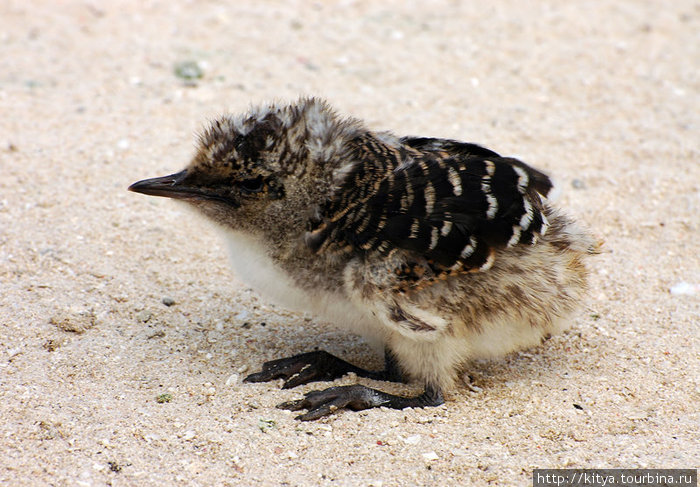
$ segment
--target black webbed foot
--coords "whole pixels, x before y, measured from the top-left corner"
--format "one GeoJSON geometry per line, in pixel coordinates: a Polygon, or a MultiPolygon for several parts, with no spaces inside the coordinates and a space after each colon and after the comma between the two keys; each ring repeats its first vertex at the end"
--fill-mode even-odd
{"type": "MultiPolygon", "coordinates": [[[[247,376],[244,382],[262,382],[284,378],[283,390],[316,381],[330,381],[351,372],[361,377],[384,381],[403,382],[404,378],[396,359],[390,351],[385,351],[385,369],[380,371],[369,371],[353,365],[324,351],[313,351],[287,358],[270,361],[263,364],[261,371],[247,376]]],[[[413,397],[403,397],[390,394],[361,385],[333,387],[320,391],[310,391],[303,399],[282,403],[276,407],[295,411],[307,409],[306,413],[299,415],[297,419],[309,421],[334,413],[338,409],[348,408],[354,410],[360,410],[383,406],[396,409],[402,409],[408,407],[424,407],[441,405],[444,401],[439,389],[428,386],[423,394],[413,397]]]]}
{"type": "Polygon", "coordinates": [[[321,391],[312,391],[306,394],[303,399],[278,404],[277,408],[297,411],[305,408],[307,412],[296,417],[297,420],[308,421],[315,420],[333,413],[339,409],[346,408],[354,410],[362,410],[382,406],[395,409],[402,409],[408,407],[423,407],[438,406],[444,402],[441,392],[437,388],[427,387],[423,394],[413,397],[403,397],[390,394],[361,385],[332,387],[321,391]]]}
{"type": "Polygon", "coordinates": [[[325,351],[314,351],[300,354],[292,357],[274,360],[264,363],[260,372],[251,374],[245,378],[243,382],[265,382],[281,378],[285,380],[282,388],[286,389],[316,381],[330,381],[352,372],[362,377],[378,380],[386,380],[398,382],[403,381],[403,377],[392,354],[387,350],[385,354],[386,368],[381,371],[369,371],[351,364],[325,351]]]}
{"type": "Polygon", "coordinates": [[[243,381],[248,382],[264,382],[280,378],[284,379],[283,389],[291,388],[314,381],[330,381],[343,376],[348,373],[353,372],[365,377],[370,372],[355,366],[324,351],[313,351],[286,358],[274,360],[264,363],[260,372],[249,375],[243,381]]]}

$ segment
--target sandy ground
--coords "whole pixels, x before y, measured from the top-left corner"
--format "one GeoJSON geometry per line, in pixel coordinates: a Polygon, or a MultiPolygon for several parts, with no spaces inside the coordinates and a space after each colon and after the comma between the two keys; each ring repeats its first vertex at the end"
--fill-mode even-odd
{"type": "Polygon", "coordinates": [[[695,1],[489,2],[336,2],[62,2],[5,0],[0,10],[0,485],[528,485],[535,467],[700,467],[700,336],[700,5],[695,1]],[[593,262],[592,289],[570,332],[528,352],[468,366],[476,387],[453,390],[444,406],[426,410],[347,412],[313,423],[300,423],[273,406],[320,385],[282,392],[277,384],[240,384],[240,379],[264,361],[320,347],[369,367],[380,364],[361,339],[268,304],[235,280],[215,229],[171,201],[127,193],[126,186],[136,180],[181,169],[193,151],[193,135],[209,117],[270,99],[293,99],[302,94],[323,95],[342,112],[362,118],[373,128],[470,140],[524,159],[553,175],[561,189],[560,204],[606,241],[605,252],[593,262]],[[174,74],[174,65],[196,61],[204,75],[190,86],[174,74]]]}

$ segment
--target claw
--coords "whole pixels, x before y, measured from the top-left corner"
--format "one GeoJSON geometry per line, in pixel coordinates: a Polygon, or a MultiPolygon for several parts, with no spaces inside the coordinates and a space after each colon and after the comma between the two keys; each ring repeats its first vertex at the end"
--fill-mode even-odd
{"type": "Polygon", "coordinates": [[[298,400],[288,401],[278,404],[275,408],[282,409],[293,411],[297,411],[304,408],[303,404],[304,400],[305,399],[302,399],[298,400]]]}

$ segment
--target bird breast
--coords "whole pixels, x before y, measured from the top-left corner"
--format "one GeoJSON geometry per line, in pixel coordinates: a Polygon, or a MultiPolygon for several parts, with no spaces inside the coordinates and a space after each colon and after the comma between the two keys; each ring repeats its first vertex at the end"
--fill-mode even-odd
{"type": "Polygon", "coordinates": [[[369,311],[355,305],[345,296],[339,293],[318,288],[308,291],[296,283],[291,275],[283,270],[270,256],[264,244],[256,237],[242,232],[226,231],[225,238],[235,276],[271,302],[293,311],[310,314],[315,317],[372,338],[378,333],[377,321],[369,311]]]}

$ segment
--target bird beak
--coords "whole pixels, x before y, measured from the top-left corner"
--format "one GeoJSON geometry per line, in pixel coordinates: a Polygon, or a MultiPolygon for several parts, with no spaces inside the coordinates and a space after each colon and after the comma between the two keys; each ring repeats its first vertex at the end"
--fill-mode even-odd
{"type": "Polygon", "coordinates": [[[188,172],[184,170],[180,172],[166,176],[153,178],[142,180],[132,184],[128,189],[130,191],[155,196],[161,196],[179,199],[186,199],[191,197],[196,194],[197,188],[188,187],[182,184],[188,172]]]}
{"type": "Polygon", "coordinates": [[[132,184],[127,190],[148,195],[166,197],[183,200],[214,200],[222,202],[235,207],[241,206],[228,194],[221,194],[215,190],[203,188],[187,180],[188,172],[186,169],[180,172],[166,176],[142,180],[132,184]]]}

